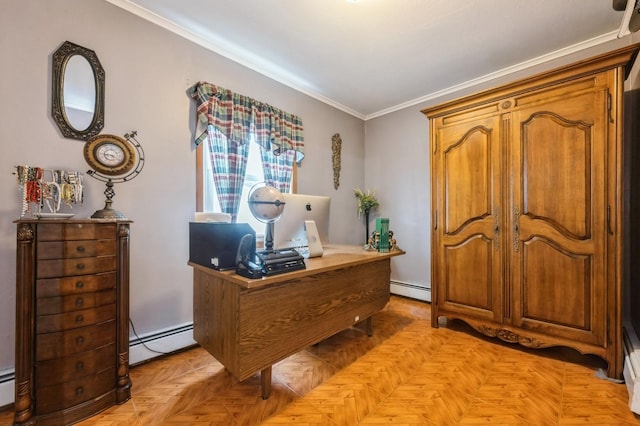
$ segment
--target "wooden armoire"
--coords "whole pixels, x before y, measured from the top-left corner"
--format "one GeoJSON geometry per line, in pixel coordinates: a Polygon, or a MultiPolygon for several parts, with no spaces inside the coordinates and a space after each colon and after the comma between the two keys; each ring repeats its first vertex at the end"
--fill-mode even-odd
{"type": "Polygon", "coordinates": [[[437,327],[439,317],[463,320],[482,334],[534,348],[564,346],[601,357],[608,362],[608,376],[621,379],[623,369],[622,334],[623,187],[622,107],[625,72],[630,68],[639,47],[634,45],[509,84],[422,110],[429,119],[430,135],[432,223],[432,326],[437,327]]]}

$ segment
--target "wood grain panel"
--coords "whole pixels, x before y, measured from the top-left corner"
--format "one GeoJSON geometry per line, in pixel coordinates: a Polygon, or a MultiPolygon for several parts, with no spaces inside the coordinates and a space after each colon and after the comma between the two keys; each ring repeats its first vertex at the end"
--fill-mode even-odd
{"type": "Polygon", "coordinates": [[[39,386],[48,386],[63,383],[80,378],[93,375],[98,371],[102,370],[105,366],[112,365],[116,355],[115,344],[112,343],[96,349],[96,350],[79,353],[67,357],[37,362],[35,372],[35,379],[39,386]]]}
{"type": "MultiPolygon", "coordinates": [[[[522,181],[524,198],[523,213],[539,220],[545,220],[573,238],[578,239],[590,238],[592,226],[591,218],[593,186],[592,141],[592,127],[593,119],[584,113],[580,116],[590,122],[569,120],[555,113],[545,111],[533,113],[529,120],[522,124],[523,162],[522,167],[524,171],[522,181]],[[558,198],[559,194],[570,195],[570,199],[558,198]]],[[[574,101],[586,104],[593,104],[594,93],[574,101]]]]}
{"type": "Polygon", "coordinates": [[[92,292],[116,287],[116,272],[108,272],[91,275],[81,275],[70,277],[43,279],[36,280],[36,294],[37,298],[61,295],[62,296],[67,295],[92,292]]]}
{"type": "Polygon", "coordinates": [[[37,256],[38,260],[51,259],[72,258],[91,257],[97,256],[116,255],[116,239],[109,239],[107,240],[88,240],[64,241],[40,242],[37,247],[37,256]]]}
{"type": "Polygon", "coordinates": [[[251,290],[244,292],[240,309],[240,329],[239,356],[243,361],[238,375],[242,379],[308,346],[324,339],[354,324],[367,318],[385,306],[389,297],[389,277],[390,271],[389,260],[367,265],[360,265],[324,273],[288,282],[271,288],[251,290]]]}
{"type": "Polygon", "coordinates": [[[40,334],[36,336],[36,344],[38,348],[38,352],[36,355],[36,361],[40,361],[67,356],[73,354],[90,350],[115,342],[116,331],[114,325],[115,321],[113,320],[93,326],[84,327],[68,331],[52,333],[40,334]]]}
{"type": "Polygon", "coordinates": [[[116,288],[109,289],[97,292],[81,293],[73,295],[53,297],[41,297],[36,300],[36,315],[48,315],[80,310],[115,303],[117,297],[116,288]]]}
{"type": "Polygon", "coordinates": [[[116,223],[109,224],[103,223],[92,223],[89,220],[85,221],[69,221],[71,222],[55,221],[58,223],[44,224],[38,225],[37,242],[47,241],[80,240],[107,239],[115,238],[117,227],[116,223]]]}
{"type": "Polygon", "coordinates": [[[194,339],[232,372],[239,372],[239,362],[237,354],[239,342],[238,322],[240,302],[239,298],[240,288],[227,282],[218,276],[210,274],[198,269],[194,269],[194,339]]]}
{"type": "MultiPolygon", "coordinates": [[[[496,308],[493,304],[493,300],[491,296],[494,292],[493,286],[498,284],[492,279],[498,272],[494,271],[492,265],[492,242],[480,236],[476,235],[458,246],[449,246],[445,247],[443,287],[444,304],[457,304],[471,306],[489,311],[487,315],[491,318],[493,316],[491,312],[496,308]]],[[[455,305],[447,307],[455,310],[455,305]]]]}
{"type": "Polygon", "coordinates": [[[36,320],[36,334],[49,333],[74,329],[116,319],[116,305],[113,303],[107,305],[64,313],[48,315],[37,315],[36,320]]]}
{"type": "Polygon", "coordinates": [[[443,147],[444,175],[444,200],[443,213],[446,217],[444,232],[448,234],[456,234],[466,225],[473,221],[491,215],[492,209],[492,179],[491,130],[481,124],[471,129],[458,140],[447,140],[443,147]]]}
{"type": "Polygon", "coordinates": [[[88,257],[72,259],[64,259],[42,260],[37,263],[36,272],[38,278],[47,278],[91,274],[112,271],[116,269],[117,257],[114,255],[111,256],[93,257],[88,257]]]}
{"type": "Polygon", "coordinates": [[[115,376],[115,368],[112,364],[108,369],[98,372],[90,377],[77,379],[61,384],[36,388],[36,415],[45,414],[58,410],[62,407],[68,407],[76,405],[106,393],[114,388],[115,376]]]}

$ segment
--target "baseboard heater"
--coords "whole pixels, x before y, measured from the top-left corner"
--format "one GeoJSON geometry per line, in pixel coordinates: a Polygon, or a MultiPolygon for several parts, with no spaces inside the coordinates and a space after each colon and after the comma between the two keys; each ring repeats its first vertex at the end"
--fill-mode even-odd
{"type": "Polygon", "coordinates": [[[633,326],[629,323],[625,323],[623,338],[624,360],[623,376],[629,393],[629,407],[632,412],[640,415],[640,341],[633,326]]]}
{"type": "Polygon", "coordinates": [[[404,282],[399,281],[391,280],[390,285],[390,290],[392,294],[394,294],[412,298],[429,302],[431,302],[431,291],[430,286],[421,285],[404,282]]]}

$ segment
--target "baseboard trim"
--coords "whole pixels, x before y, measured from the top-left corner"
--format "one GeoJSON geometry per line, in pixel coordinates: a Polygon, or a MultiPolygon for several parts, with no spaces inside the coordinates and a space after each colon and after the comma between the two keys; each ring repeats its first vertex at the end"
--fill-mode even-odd
{"type": "MultiPolygon", "coordinates": [[[[193,339],[193,323],[187,323],[173,328],[158,331],[140,336],[130,339],[129,346],[129,362],[131,366],[145,362],[157,357],[177,351],[197,344],[193,339]]],[[[15,397],[15,369],[0,371],[0,407],[4,407],[13,404],[15,397]]]]}
{"type": "Polygon", "coordinates": [[[390,286],[390,290],[392,294],[394,294],[412,298],[429,302],[431,301],[431,291],[430,287],[427,287],[409,283],[397,281],[391,281],[390,286]]]}
{"type": "Polygon", "coordinates": [[[625,323],[623,336],[624,364],[623,374],[629,395],[629,407],[632,412],[640,415],[640,341],[633,327],[630,323],[625,323]]]}
{"type": "Polygon", "coordinates": [[[15,396],[15,379],[14,369],[0,371],[0,408],[13,404],[15,396]]]}
{"type": "Polygon", "coordinates": [[[135,339],[130,339],[129,350],[129,364],[132,366],[149,360],[156,357],[165,355],[190,346],[197,344],[193,339],[193,323],[187,323],[168,329],[162,330],[136,337],[135,339]]]}

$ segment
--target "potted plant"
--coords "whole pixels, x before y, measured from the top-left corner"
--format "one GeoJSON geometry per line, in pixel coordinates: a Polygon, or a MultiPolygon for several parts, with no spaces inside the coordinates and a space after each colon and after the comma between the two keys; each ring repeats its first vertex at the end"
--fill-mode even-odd
{"type": "Polygon", "coordinates": [[[354,191],[355,196],[358,200],[357,204],[358,214],[364,214],[365,220],[366,229],[365,240],[365,245],[368,241],[369,235],[369,217],[371,210],[377,209],[379,207],[379,203],[376,197],[375,190],[373,193],[368,189],[365,193],[359,188],[355,188],[354,191]]]}

